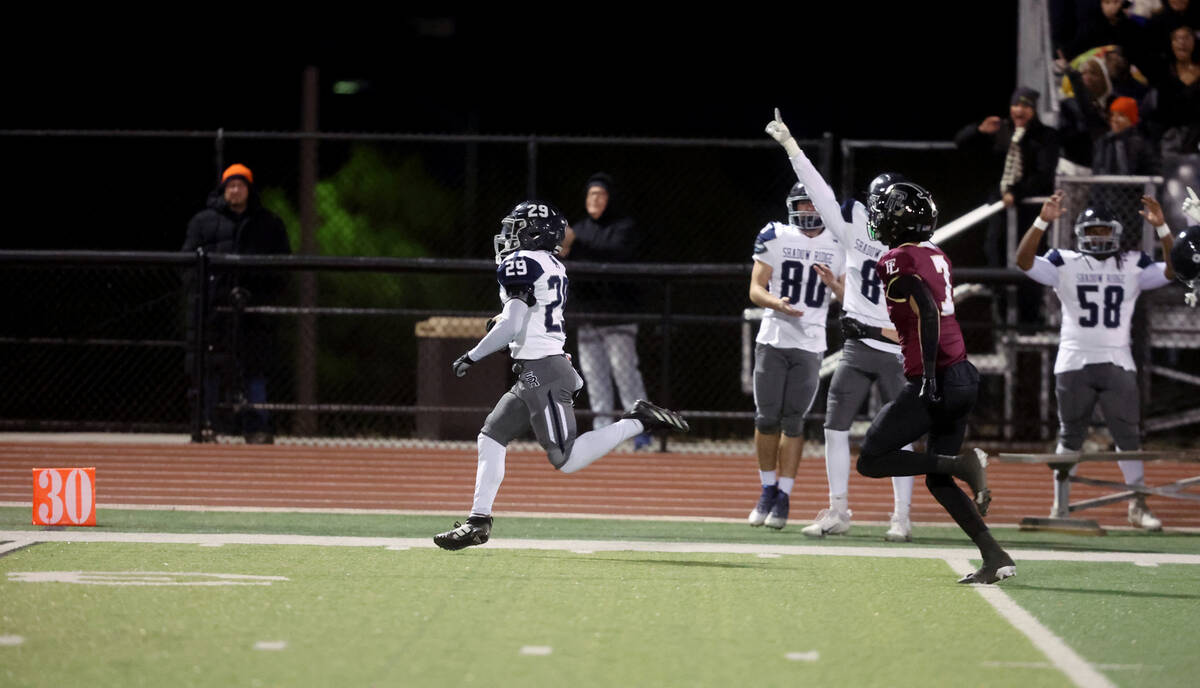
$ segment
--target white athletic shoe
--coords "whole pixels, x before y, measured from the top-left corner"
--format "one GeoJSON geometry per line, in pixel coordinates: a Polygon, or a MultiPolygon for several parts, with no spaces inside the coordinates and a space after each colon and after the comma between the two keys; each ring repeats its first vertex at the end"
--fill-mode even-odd
{"type": "Polygon", "coordinates": [[[889,542],[911,542],[912,538],[911,533],[911,523],[909,519],[905,517],[901,517],[896,514],[892,514],[889,528],[885,534],[884,539],[889,542]]]}
{"type": "Polygon", "coordinates": [[[1128,515],[1129,523],[1135,527],[1150,531],[1162,531],[1162,526],[1161,520],[1156,517],[1144,503],[1137,500],[1129,502],[1128,515]]]}
{"type": "Polygon", "coordinates": [[[852,511],[848,509],[844,512],[840,512],[831,508],[820,510],[814,523],[802,529],[801,533],[807,536],[820,538],[830,534],[844,534],[849,531],[852,511]]]}

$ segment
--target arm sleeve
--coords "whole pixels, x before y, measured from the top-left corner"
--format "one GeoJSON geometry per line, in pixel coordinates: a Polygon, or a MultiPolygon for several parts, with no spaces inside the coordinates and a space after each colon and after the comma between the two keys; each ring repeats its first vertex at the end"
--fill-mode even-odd
{"type": "Polygon", "coordinates": [[[520,326],[528,314],[529,308],[525,302],[515,298],[507,300],[501,314],[501,318],[493,328],[467,353],[473,361],[477,361],[507,346],[516,336],[520,330],[520,326]]]}
{"type": "Polygon", "coordinates": [[[955,143],[958,148],[962,149],[983,148],[989,143],[990,136],[982,133],[978,131],[979,122],[974,122],[963,127],[955,136],[955,143]]]}
{"type": "Polygon", "coordinates": [[[940,309],[927,285],[916,274],[904,274],[892,281],[888,288],[889,297],[898,300],[911,297],[917,306],[919,323],[921,350],[925,377],[931,377],[935,371],[940,337],[940,309]]]}
{"type": "Polygon", "coordinates": [[[827,229],[831,231],[838,240],[845,244],[846,232],[840,206],[832,189],[802,150],[796,156],[789,159],[798,180],[804,185],[812,200],[814,207],[820,215],[827,229]]]}
{"type": "Polygon", "coordinates": [[[1138,282],[1141,290],[1146,291],[1157,289],[1170,284],[1172,280],[1168,279],[1165,274],[1165,263],[1161,262],[1155,262],[1141,270],[1138,275],[1138,282]]]}
{"type": "Polygon", "coordinates": [[[1057,264],[1048,259],[1049,255],[1058,256],[1057,251],[1052,251],[1047,253],[1047,257],[1038,256],[1034,258],[1034,262],[1031,268],[1025,272],[1026,276],[1041,284],[1051,287],[1057,287],[1059,282],[1057,266],[1062,264],[1060,258],[1057,264]]]}

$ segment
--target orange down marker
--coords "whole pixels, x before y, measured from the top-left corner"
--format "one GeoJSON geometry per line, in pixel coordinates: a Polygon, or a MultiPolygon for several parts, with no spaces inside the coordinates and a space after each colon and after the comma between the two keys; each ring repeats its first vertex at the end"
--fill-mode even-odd
{"type": "Polygon", "coordinates": [[[32,520],[34,525],[58,526],[96,526],[95,467],[80,468],[32,468],[33,485],[32,520]]]}

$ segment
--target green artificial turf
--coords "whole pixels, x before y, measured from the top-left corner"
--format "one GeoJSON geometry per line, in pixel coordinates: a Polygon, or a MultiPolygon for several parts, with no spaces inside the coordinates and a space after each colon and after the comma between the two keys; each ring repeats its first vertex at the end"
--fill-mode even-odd
{"type": "MultiPolygon", "coordinates": [[[[882,686],[979,685],[1032,687],[1069,685],[1024,636],[1004,622],[973,589],[946,584],[951,572],[944,561],[787,556],[767,559],[746,555],[477,550],[454,554],[431,549],[323,548],[304,546],[198,546],[109,543],[44,543],[0,557],[0,599],[5,600],[0,635],[23,635],[22,645],[0,648],[2,683],[18,686],[110,685],[467,686],[768,686],[825,685],[882,686]],[[266,587],[116,586],[16,582],[8,573],[42,570],[238,573],[288,577],[266,587]],[[259,641],[286,642],[283,650],[254,649],[259,641]],[[548,655],[522,655],[526,647],[550,648],[548,655]]],[[[1173,675],[1166,669],[1155,673],[1160,681],[1173,675]]]]}

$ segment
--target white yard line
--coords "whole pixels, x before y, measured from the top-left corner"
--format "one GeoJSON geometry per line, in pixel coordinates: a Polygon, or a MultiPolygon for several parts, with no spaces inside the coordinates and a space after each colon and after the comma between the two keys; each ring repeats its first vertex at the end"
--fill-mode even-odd
{"type": "MultiPolygon", "coordinates": [[[[1115,685],[1028,612],[1018,605],[997,585],[973,585],[977,592],[1004,618],[1016,629],[1028,638],[1038,650],[1044,654],[1052,664],[1066,675],[1074,685],[1087,688],[1096,687],[1107,688],[1115,685]]],[[[966,558],[947,558],[946,563],[956,572],[961,574],[974,570],[974,566],[966,558]]]]}
{"type": "MultiPolygon", "coordinates": [[[[0,543],[0,555],[31,545],[36,543],[34,539],[28,539],[24,540],[18,540],[11,542],[0,543]]],[[[0,538],[6,540],[11,538],[0,538]]]]}
{"type": "MultiPolygon", "coordinates": [[[[932,548],[885,546],[881,547],[771,544],[765,543],[675,542],[493,538],[485,547],[491,549],[609,552],[628,551],[658,553],[760,554],[966,560],[979,557],[975,548],[932,548]]],[[[213,545],[291,545],[428,549],[434,547],[431,538],[404,538],[228,533],[157,533],[96,531],[83,529],[52,531],[0,531],[0,540],[31,542],[104,542],[213,545]]],[[[1112,552],[1072,552],[1010,549],[1010,553],[1019,564],[1023,561],[1070,561],[1108,563],[1200,564],[1200,554],[1112,552]]]]}

